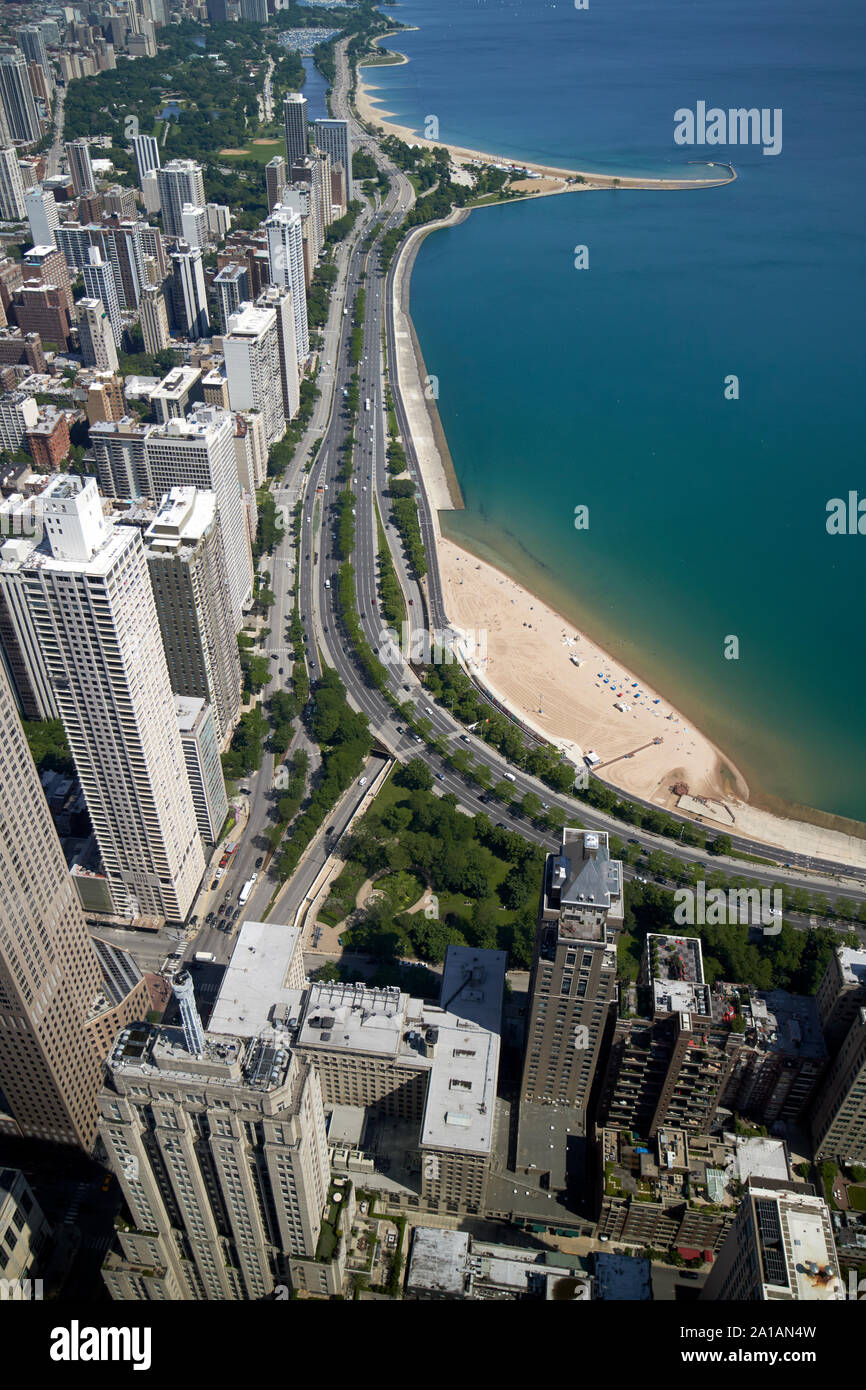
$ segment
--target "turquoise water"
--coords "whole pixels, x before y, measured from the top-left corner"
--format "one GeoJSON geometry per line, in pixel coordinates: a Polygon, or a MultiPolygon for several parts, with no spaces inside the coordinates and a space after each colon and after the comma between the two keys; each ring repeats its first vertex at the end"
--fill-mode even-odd
{"type": "Polygon", "coordinates": [[[755,791],[866,820],[863,582],[866,536],[828,536],[825,525],[827,499],[865,491],[863,366],[864,56],[866,19],[859,3],[785,0],[698,6],[688,0],[606,0],[583,12],[547,3],[467,5],[455,0],[411,0],[394,12],[420,30],[391,41],[411,63],[375,70],[385,109],[418,130],[436,113],[441,140],[575,167],[689,173],[688,158],[732,159],[740,178],[727,188],[694,192],[593,192],[481,210],[458,228],[426,238],[412,276],[412,310],[429,373],[439,376],[439,408],[468,510],[449,516],[448,530],[535,585],[675,700],[746,773],[755,791]],[[782,108],[783,152],[770,158],[756,148],[680,149],[673,144],[673,112],[702,100],[709,105],[782,108]],[[574,530],[574,508],[589,506],[589,531],[574,530]],[[740,399],[724,400],[725,377],[739,376],[740,399]],[[588,245],[590,269],[574,269],[575,246],[588,245]],[[740,659],[724,660],[725,638],[739,637],[740,659]]]}

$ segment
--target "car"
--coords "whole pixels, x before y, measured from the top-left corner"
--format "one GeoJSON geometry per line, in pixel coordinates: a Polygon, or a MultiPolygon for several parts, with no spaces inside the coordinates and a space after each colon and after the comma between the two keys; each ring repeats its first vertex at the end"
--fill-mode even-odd
{"type": "Polygon", "coordinates": [[[206,924],[212,923],[215,917],[215,913],[212,911],[207,914],[205,920],[206,924]]]}
{"type": "Polygon", "coordinates": [[[414,599],[409,598],[409,604],[410,606],[414,606],[414,599]]]}
{"type": "Polygon", "coordinates": [[[687,1270],[685,1271],[681,1271],[681,1277],[684,1279],[696,1281],[700,1278],[699,1271],[687,1270]]]}
{"type": "Polygon", "coordinates": [[[230,901],[232,897],[232,893],[229,889],[224,896],[226,901],[230,901]]]}
{"type": "Polygon", "coordinates": [[[422,741],[421,737],[417,735],[413,735],[413,740],[417,743],[421,745],[422,741]]]}
{"type": "Polygon", "coordinates": [[[403,690],[408,691],[410,690],[410,686],[408,684],[404,684],[403,686],[403,690]]]}
{"type": "Polygon", "coordinates": [[[469,743],[470,740],[466,734],[460,736],[462,742],[469,743]]]}
{"type": "Polygon", "coordinates": [[[218,880],[214,880],[210,886],[211,892],[218,888],[218,880]]]}
{"type": "Polygon", "coordinates": [[[497,823],[497,828],[506,829],[507,829],[507,827],[504,823],[500,822],[497,823]]]}
{"type": "Polygon", "coordinates": [[[434,715],[434,711],[431,707],[427,706],[426,708],[425,706],[425,712],[429,715],[434,715]]]}
{"type": "Polygon", "coordinates": [[[440,772],[436,772],[436,776],[438,780],[444,780],[444,775],[440,772]]]}
{"type": "Polygon", "coordinates": [[[103,1182],[101,1190],[104,1192],[107,1192],[109,1188],[112,1181],[112,1174],[108,1174],[103,1182]]]}
{"type": "Polygon", "coordinates": [[[640,848],[640,843],[638,839],[634,838],[629,838],[628,843],[631,844],[638,845],[640,848]]]}
{"type": "Polygon", "coordinates": [[[240,907],[234,910],[232,917],[232,922],[237,921],[241,914],[240,907]]]}
{"type": "Polygon", "coordinates": [[[542,809],[545,811],[549,811],[550,807],[549,803],[543,802],[542,803],[542,809]]]}
{"type": "Polygon", "coordinates": [[[359,779],[359,786],[365,786],[369,779],[365,776],[359,779]]]}
{"type": "Polygon", "coordinates": [[[264,857],[262,856],[256,860],[255,868],[257,869],[261,868],[264,862],[264,857]]]}
{"type": "Polygon", "coordinates": [[[196,915],[190,919],[189,926],[192,927],[197,925],[199,920],[198,916],[196,915]]]}
{"type": "Polygon", "coordinates": [[[278,673],[280,675],[284,674],[284,668],[280,667],[278,673]]]}
{"type": "Polygon", "coordinates": [[[326,834],[330,836],[336,832],[336,826],[332,826],[327,829],[326,834]]]}
{"type": "Polygon", "coordinates": [[[403,726],[397,726],[396,731],[399,734],[403,734],[404,730],[403,726]]]}

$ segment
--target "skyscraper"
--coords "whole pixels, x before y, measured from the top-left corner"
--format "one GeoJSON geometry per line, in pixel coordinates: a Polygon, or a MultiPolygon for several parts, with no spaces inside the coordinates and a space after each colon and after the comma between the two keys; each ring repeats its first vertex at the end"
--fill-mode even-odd
{"type": "Polygon", "coordinates": [[[145,441],[151,426],[142,426],[138,419],[127,416],[114,421],[94,424],[91,429],[91,442],[96,462],[100,489],[105,496],[134,499],[151,496],[151,483],[145,452],[145,441]]]}
{"type": "Polygon", "coordinates": [[[861,1007],[854,1016],[836,1057],[823,1078],[819,1096],[813,1107],[812,1130],[816,1158],[861,1165],[866,1161],[866,1008],[861,1007]]]}
{"type": "Polygon", "coordinates": [[[13,147],[0,150],[0,217],[7,221],[21,221],[26,213],[25,199],[23,181],[18,160],[18,152],[13,147]]]}
{"type": "Polygon", "coordinates": [[[51,71],[43,34],[40,28],[36,25],[31,24],[20,27],[15,32],[15,39],[26,59],[30,62],[38,63],[46,74],[50,75],[51,71]]]}
{"type": "Polygon", "coordinates": [[[303,237],[300,215],[293,209],[279,203],[265,222],[268,241],[268,253],[272,284],[284,286],[292,291],[295,322],[295,335],[298,366],[303,366],[309,354],[309,340],[304,272],[303,237]]]}
{"type": "Polygon", "coordinates": [[[205,867],[141,535],[137,528],[106,523],[95,479],[60,475],[41,494],[45,542],[21,566],[32,620],[40,642],[99,847],[115,910],[122,914],[158,916],[176,922],[187,918],[205,867]]]}
{"type": "Polygon", "coordinates": [[[100,251],[96,246],[91,246],[88,251],[88,261],[84,266],[82,272],[86,291],[89,298],[100,300],[107,314],[117,349],[122,346],[123,329],[113,267],[104,260],[100,251]]]}
{"type": "Polygon", "coordinates": [[[215,493],[188,486],[173,487],[162,499],[157,515],[144,534],[148,564],[172,690],[176,695],[204,698],[212,708],[217,740],[224,747],[240,715],[242,677],[233,619],[227,567],[215,493]]]}
{"type": "Polygon", "coordinates": [[[265,167],[267,200],[269,212],[273,210],[274,206],[281,201],[282,190],[286,182],[286,162],[284,158],[278,155],[271,159],[265,167]]]}
{"type": "Polygon", "coordinates": [[[318,118],[314,123],[313,130],[314,145],[320,150],[329,153],[333,165],[341,164],[345,172],[347,183],[347,197],[349,193],[349,181],[351,177],[351,152],[348,123],[346,120],[318,118]]]}
{"type": "Polygon", "coordinates": [[[144,285],[141,292],[140,309],[140,319],[145,353],[154,354],[166,348],[170,341],[168,319],[164,297],[161,289],[155,285],[144,285]]]}
{"type": "Polygon", "coordinates": [[[109,317],[101,300],[94,298],[86,298],[79,301],[77,306],[79,314],[78,328],[84,365],[96,367],[104,371],[116,372],[118,365],[118,359],[114,337],[109,317]]]}
{"type": "Polygon", "coordinates": [[[268,9],[267,0],[239,0],[240,19],[247,21],[263,24],[268,24],[268,9]]]}
{"type": "Polygon", "coordinates": [[[279,349],[279,362],[284,414],[287,422],[294,418],[300,405],[299,388],[299,378],[295,329],[294,297],[293,291],[282,285],[267,285],[256,301],[257,307],[271,309],[275,312],[279,349]]]}
{"type": "Polygon", "coordinates": [[[223,334],[228,332],[229,318],[238,308],[241,303],[249,300],[250,294],[249,272],[246,266],[234,262],[222,267],[213,282],[218,298],[220,327],[223,334]]]}
{"type": "Polygon", "coordinates": [[[19,48],[0,52],[0,97],[9,138],[4,137],[3,144],[8,144],[10,140],[30,144],[38,142],[41,137],[41,127],[30,83],[26,58],[19,48]]]}
{"type": "Polygon", "coordinates": [[[174,159],[158,170],[158,184],[165,235],[183,237],[182,216],[183,205],[187,203],[204,207],[206,203],[202,166],[194,161],[187,159],[174,159]]]}
{"type": "Polygon", "coordinates": [[[188,203],[183,205],[181,218],[183,239],[193,248],[206,249],[208,242],[207,213],[205,208],[188,203]]]}
{"type": "Polygon", "coordinates": [[[75,195],[79,196],[95,191],[96,184],[88,145],[83,139],[66,143],[65,148],[75,195]]]}
{"type": "Polygon", "coordinates": [[[275,310],[268,308],[259,308],[244,303],[229,319],[229,332],[223,337],[223,349],[230,405],[235,411],[260,410],[263,416],[268,442],[272,443],[282,438],[286,427],[280,367],[280,353],[275,310]]]}
{"type": "Polygon", "coordinates": [[[228,801],[214,721],[213,707],[201,698],[176,696],[176,710],[181,738],[200,833],[206,854],[212,853],[228,814],[228,801]]]}
{"type": "Polygon", "coordinates": [[[138,135],[133,138],[132,143],[137,165],[140,186],[143,186],[143,181],[145,174],[159,169],[161,165],[158,142],[155,137],[148,135],[138,135]]]}
{"type": "Polygon", "coordinates": [[[200,406],[187,419],[172,419],[148,432],[145,449],[149,482],[148,495],[158,498],[175,486],[193,486],[216,494],[228,575],[235,633],[242,627],[244,607],[251,603],[253,571],[251,550],[234,452],[234,433],[231,414],[217,407],[200,406]]]}
{"type": "Polygon", "coordinates": [[[307,100],[299,93],[291,93],[283,99],[284,121],[287,155],[285,160],[290,168],[296,161],[305,157],[308,151],[307,100]]]}
{"type": "Polygon", "coordinates": [[[96,1131],[96,1102],[103,1070],[84,1028],[86,1020],[102,980],[79,902],[4,672],[0,671],[0,1090],[22,1136],[90,1148],[96,1131]]]}
{"type": "Polygon", "coordinates": [[[26,192],[24,199],[25,211],[29,224],[33,245],[57,245],[56,232],[59,226],[59,218],[56,201],[51,193],[36,187],[26,192]]]}
{"type": "Polygon", "coordinates": [[[277,1283],[289,1284],[293,1259],[315,1259],[328,1194],[330,1173],[321,1088],[314,1068],[289,1052],[278,1032],[253,1037],[205,1031],[198,1019],[190,974],[183,971],[174,981],[175,994],[180,996],[182,1028],[142,1027],[119,1039],[108,1063],[109,1078],[100,1098],[99,1130],[132,1217],[132,1229],[119,1232],[122,1256],[109,1258],[103,1276],[114,1299],[158,1298],[220,1301],[265,1299],[277,1283]]]}
{"type": "Polygon", "coordinates": [[[180,332],[191,340],[196,341],[207,335],[210,325],[201,249],[191,247],[181,240],[171,255],[173,270],[172,295],[175,325],[180,332]]]}

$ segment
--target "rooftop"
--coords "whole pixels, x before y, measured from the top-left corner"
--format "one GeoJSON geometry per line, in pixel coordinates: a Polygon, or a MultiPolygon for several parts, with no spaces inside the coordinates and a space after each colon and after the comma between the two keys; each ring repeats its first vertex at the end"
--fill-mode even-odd
{"type": "Polygon", "coordinates": [[[470,1237],[468,1233],[454,1230],[416,1227],[413,1236],[406,1289],[437,1293],[452,1298],[460,1298],[464,1295],[466,1282],[465,1268],[468,1261],[470,1237]]]}
{"type": "Polygon", "coordinates": [[[827,1052],[821,1028],[815,998],[795,995],[779,990],[752,994],[743,1012],[747,1026],[747,1041],[752,1041],[749,1037],[750,1028],[756,1033],[755,1045],[766,1051],[793,1054],[814,1059],[823,1059],[827,1052]]]}
{"type": "Polygon", "coordinates": [[[231,958],[225,971],[210,1019],[210,1027],[214,1030],[248,1036],[255,1036],[283,1019],[287,1023],[300,1016],[303,993],[301,987],[303,966],[301,960],[296,984],[288,985],[288,978],[300,935],[296,928],[274,922],[246,921],[242,924],[231,958]]]}

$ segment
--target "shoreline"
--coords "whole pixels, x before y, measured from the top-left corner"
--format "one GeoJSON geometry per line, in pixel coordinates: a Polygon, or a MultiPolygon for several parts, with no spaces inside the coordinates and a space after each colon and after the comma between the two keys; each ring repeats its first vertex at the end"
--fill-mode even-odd
{"type": "MultiPolygon", "coordinates": [[[[474,672],[495,697],[536,733],[581,757],[588,749],[600,752],[603,779],[625,795],[639,796],[662,808],[676,809],[678,800],[670,788],[684,783],[689,796],[708,799],[682,808],[691,819],[721,833],[726,829],[776,848],[866,868],[866,826],[841,816],[785,802],[750,786],[737,764],[674,703],[591,636],[583,620],[576,622],[509,574],[494,550],[491,562],[463,535],[457,542],[444,534],[439,512],[465,510],[457,476],[435,400],[426,400],[421,384],[428,374],[409,305],[411,273],[421,243],[429,233],[458,224],[474,209],[460,209],[460,215],[419,228],[400,249],[394,279],[395,324],[401,326],[405,350],[397,352],[397,377],[416,447],[422,481],[430,503],[441,579],[449,620],[457,628],[478,630],[478,605],[487,603],[495,616],[498,659],[493,652],[474,672]],[[671,725],[680,742],[656,742],[663,724],[637,716],[633,707],[614,716],[599,704],[611,693],[603,678],[615,675],[618,692],[638,688],[643,700],[658,707],[657,719],[671,725]],[[526,640],[545,628],[545,674],[551,682],[540,705],[526,703],[526,661],[534,679],[539,668],[539,642],[526,640]],[[573,649],[596,676],[577,700],[565,687],[576,671],[568,659],[573,649]],[[507,592],[509,605],[527,614],[518,627],[494,600],[497,590],[507,592]],[[553,681],[551,659],[555,663],[554,643],[565,648],[567,665],[553,681]],[[472,569],[472,603],[457,594],[472,569]],[[652,746],[640,741],[649,728],[653,731],[652,746]],[[419,407],[422,403],[427,428],[421,423],[419,407]],[[597,751],[590,740],[606,745],[597,751]]],[[[385,123],[368,102],[366,116],[356,95],[356,106],[365,119],[385,123]]],[[[634,187],[660,187],[660,181],[634,180],[634,187]]],[[[388,133],[406,132],[417,144],[431,144],[394,125],[388,133]]],[[[719,185],[693,181],[692,188],[719,185]]],[[[600,176],[607,181],[591,186],[609,186],[612,176],[600,176]]],[[[547,167],[525,163],[519,167],[542,169],[547,167]]]]}
{"type": "MultiPolygon", "coordinates": [[[[433,141],[417,134],[414,130],[391,119],[393,113],[378,109],[376,94],[380,89],[362,77],[364,62],[358,62],[355,69],[356,79],[353,102],[358,118],[369,125],[379,127],[384,135],[392,135],[406,143],[430,149],[446,148],[455,164],[490,163],[495,164],[508,162],[556,183],[556,187],[540,190],[532,196],[549,196],[560,192],[583,191],[595,188],[638,189],[662,191],[694,191],[725,186],[738,178],[733,165],[722,161],[708,161],[705,167],[716,166],[727,170],[727,176],[718,178],[687,179],[609,174],[515,159],[511,156],[476,150],[442,141],[433,141]]],[[[390,35],[382,35],[373,40],[374,45],[390,35]]],[[[371,69],[387,65],[373,63],[368,65],[371,69]]],[[[401,54],[406,63],[411,61],[401,54]]]]}

